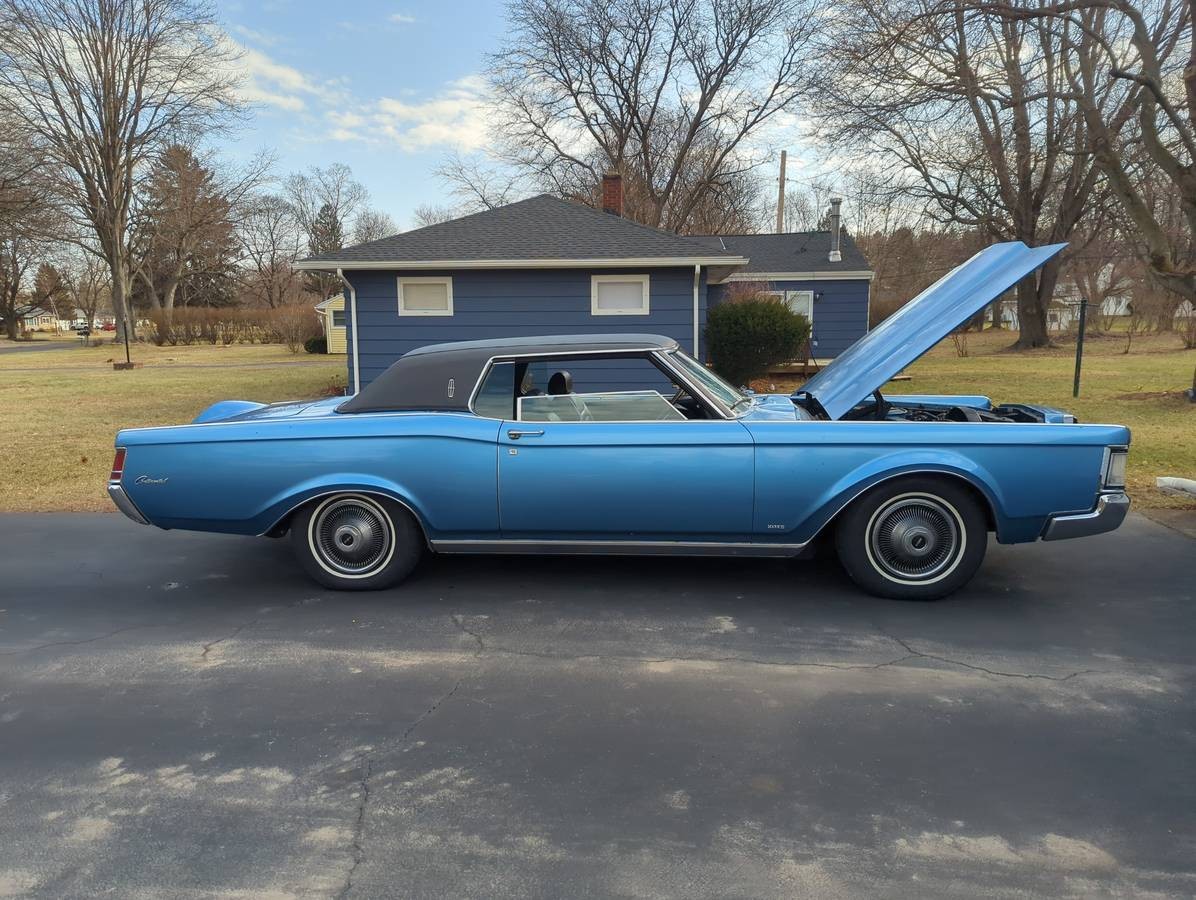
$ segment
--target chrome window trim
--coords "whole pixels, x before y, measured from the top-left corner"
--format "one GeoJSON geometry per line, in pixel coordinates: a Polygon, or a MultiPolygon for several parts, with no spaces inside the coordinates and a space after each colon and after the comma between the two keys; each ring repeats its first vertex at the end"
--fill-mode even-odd
{"type": "MultiPolygon", "coordinates": [[[[661,351],[654,346],[645,346],[606,350],[587,351],[583,350],[560,351],[524,355],[516,353],[497,354],[487,360],[471,392],[468,404],[469,412],[480,418],[492,421],[512,421],[479,415],[474,408],[477,397],[486,378],[496,363],[514,362],[564,357],[612,356],[650,356],[659,362],[658,368],[662,368],[707,405],[724,420],[733,420],[738,418],[695,386],[664,358],[670,351],[661,351]]],[[[606,422],[602,423],[560,423],[565,424],[621,424],[606,422]]],[[[686,422],[698,422],[711,420],[690,420],[686,422]]]]}

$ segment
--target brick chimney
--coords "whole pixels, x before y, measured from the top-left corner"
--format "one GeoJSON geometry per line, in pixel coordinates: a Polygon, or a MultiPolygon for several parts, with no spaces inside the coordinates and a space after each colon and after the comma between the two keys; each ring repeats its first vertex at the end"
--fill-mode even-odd
{"type": "Polygon", "coordinates": [[[608,173],[603,176],[602,183],[602,207],[604,212],[623,217],[623,187],[621,174],[615,173],[608,173]]]}
{"type": "Polygon", "coordinates": [[[838,262],[842,261],[841,248],[841,198],[831,198],[829,215],[830,237],[830,250],[828,258],[830,262],[838,262]]]}

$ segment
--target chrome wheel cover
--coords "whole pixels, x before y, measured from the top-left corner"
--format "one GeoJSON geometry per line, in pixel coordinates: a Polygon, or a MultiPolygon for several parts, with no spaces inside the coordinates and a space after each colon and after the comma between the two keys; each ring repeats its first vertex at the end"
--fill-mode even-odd
{"type": "Polygon", "coordinates": [[[892,498],[875,511],[868,525],[866,538],[869,558],[880,573],[891,580],[903,583],[927,583],[940,580],[954,569],[962,557],[966,541],[965,528],[960,514],[947,502],[936,496],[924,494],[906,494],[892,498]]]}
{"type": "Polygon", "coordinates": [[[333,575],[349,578],[364,578],[375,574],[387,565],[393,554],[395,540],[393,527],[389,517],[382,507],[370,498],[355,495],[334,497],[323,502],[312,516],[309,527],[309,545],[318,563],[333,575]]]}

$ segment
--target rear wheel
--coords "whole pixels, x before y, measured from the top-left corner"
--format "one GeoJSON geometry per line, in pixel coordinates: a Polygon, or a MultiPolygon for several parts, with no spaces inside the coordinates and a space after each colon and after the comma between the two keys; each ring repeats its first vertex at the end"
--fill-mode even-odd
{"type": "Polygon", "coordinates": [[[291,524],[292,547],[305,571],[315,580],[326,587],[339,590],[371,590],[388,588],[400,582],[412,571],[422,555],[424,544],[419,525],[401,505],[387,498],[358,494],[346,493],[318,499],[299,510],[291,524]]]}
{"type": "Polygon", "coordinates": [[[873,594],[894,599],[933,600],[947,596],[966,584],[979,568],[986,552],[987,526],[984,510],[968,487],[943,479],[912,477],[880,485],[857,500],[840,516],[836,530],[836,550],[846,571],[859,586],[873,594]]]}

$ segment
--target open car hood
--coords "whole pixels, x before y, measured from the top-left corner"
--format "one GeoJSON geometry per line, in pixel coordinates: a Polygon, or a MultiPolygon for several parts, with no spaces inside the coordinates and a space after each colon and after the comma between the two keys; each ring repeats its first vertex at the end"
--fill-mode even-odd
{"type": "Polygon", "coordinates": [[[1068,245],[1062,243],[1032,248],[1019,241],[991,245],[948,273],[869,332],[803,385],[798,394],[809,394],[830,418],[839,419],[950,333],[1023,278],[1040,267],[1068,245]]]}

